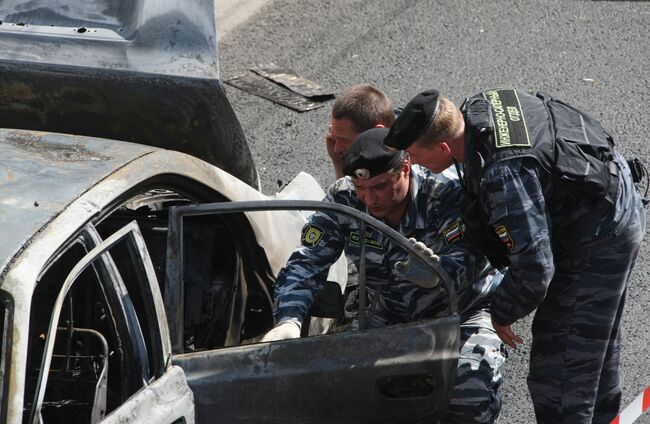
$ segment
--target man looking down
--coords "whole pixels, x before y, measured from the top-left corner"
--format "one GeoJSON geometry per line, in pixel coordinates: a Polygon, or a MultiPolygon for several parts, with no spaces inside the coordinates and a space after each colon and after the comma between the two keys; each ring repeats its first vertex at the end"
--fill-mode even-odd
{"type": "MultiPolygon", "coordinates": [[[[487,260],[471,248],[464,239],[458,206],[461,190],[457,177],[449,173],[434,174],[422,167],[412,166],[406,152],[386,148],[383,143],[388,129],[374,128],[362,133],[352,145],[344,160],[343,170],[347,176],[337,181],[330,189],[325,201],[346,205],[371,214],[407,237],[415,238],[439,255],[440,264],[450,276],[456,288],[461,316],[461,347],[456,382],[450,407],[442,422],[451,423],[492,423],[498,415],[501,403],[498,388],[501,382],[500,368],[504,361],[504,351],[489,321],[489,303],[485,300],[477,302],[477,294],[485,291],[481,284],[490,284],[491,278],[482,278],[487,260]]],[[[355,219],[327,212],[315,212],[303,229],[302,246],[293,253],[278,278],[274,294],[277,326],[264,336],[265,341],[299,337],[301,325],[309,310],[315,296],[322,287],[329,267],[344,251],[349,258],[358,261],[360,252],[359,225],[355,219]]],[[[425,288],[405,278],[409,271],[408,267],[396,265],[407,263],[406,253],[378,231],[368,227],[366,235],[366,277],[371,300],[368,324],[373,327],[412,322],[430,318],[446,308],[440,288],[425,288]]]]}
{"type": "Polygon", "coordinates": [[[460,109],[433,89],[419,94],[409,102],[394,124],[385,142],[390,146],[408,150],[416,161],[435,171],[464,162],[463,217],[473,243],[486,254],[494,266],[510,265],[492,298],[492,322],[502,341],[513,348],[524,341],[510,329],[512,324],[537,309],[532,328],[533,337],[528,383],[538,423],[608,423],[617,415],[621,398],[620,369],[620,325],[626,289],[645,231],[645,214],[629,165],[615,149],[612,138],[595,119],[567,104],[544,94],[508,89],[484,91],[468,98],[460,109]]]}

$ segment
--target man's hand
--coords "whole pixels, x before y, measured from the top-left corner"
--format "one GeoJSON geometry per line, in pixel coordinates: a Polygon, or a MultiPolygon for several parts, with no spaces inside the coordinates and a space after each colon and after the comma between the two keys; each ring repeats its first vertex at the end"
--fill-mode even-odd
{"type": "Polygon", "coordinates": [[[492,322],[493,326],[497,334],[504,344],[516,350],[518,344],[523,344],[524,340],[513,332],[510,325],[504,326],[497,324],[493,319],[492,322]]]}
{"type": "MultiPolygon", "coordinates": [[[[419,258],[409,255],[406,261],[400,261],[395,264],[395,271],[400,274],[400,276],[424,288],[434,288],[439,284],[440,278],[438,274],[432,270],[432,268],[424,264],[419,258]]],[[[417,241],[413,238],[409,238],[409,241],[413,244],[415,249],[429,258],[433,261],[437,262],[440,260],[438,256],[422,242],[417,241]]]]}
{"type": "Polygon", "coordinates": [[[289,339],[300,338],[301,326],[297,321],[290,320],[286,320],[281,322],[263,336],[260,342],[268,342],[289,339]]]}
{"type": "Polygon", "coordinates": [[[331,125],[328,129],[326,137],[326,142],[327,152],[333,162],[342,162],[342,157],[338,154],[335,151],[336,140],[332,133],[331,132],[331,125]]]}

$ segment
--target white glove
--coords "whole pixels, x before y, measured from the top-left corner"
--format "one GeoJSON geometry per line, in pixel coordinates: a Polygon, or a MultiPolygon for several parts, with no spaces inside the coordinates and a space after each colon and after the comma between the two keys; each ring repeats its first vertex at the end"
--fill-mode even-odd
{"type": "MultiPolygon", "coordinates": [[[[438,274],[432,270],[432,268],[426,265],[419,258],[409,255],[406,261],[400,261],[395,264],[395,270],[402,277],[424,288],[434,288],[439,284],[440,278],[438,274]]],[[[418,241],[414,238],[409,238],[409,241],[413,244],[415,249],[426,256],[432,261],[439,262],[440,260],[439,256],[437,255],[423,243],[418,241]]]]}
{"type": "Polygon", "coordinates": [[[301,325],[296,321],[290,320],[286,320],[277,324],[275,327],[265,334],[261,340],[261,342],[268,342],[289,339],[299,338],[301,331],[301,325]]]}

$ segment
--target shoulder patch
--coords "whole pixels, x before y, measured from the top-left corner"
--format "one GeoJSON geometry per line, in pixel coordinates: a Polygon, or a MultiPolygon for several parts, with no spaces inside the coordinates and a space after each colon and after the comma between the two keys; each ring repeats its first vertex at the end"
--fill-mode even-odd
{"type": "Polygon", "coordinates": [[[495,148],[500,149],[514,147],[532,147],[528,132],[526,121],[521,107],[519,99],[515,90],[510,89],[508,90],[489,90],[482,93],[485,99],[489,101],[492,107],[492,115],[494,126],[495,148]]]}
{"type": "Polygon", "coordinates": [[[514,247],[514,241],[510,235],[506,226],[502,225],[495,227],[495,231],[497,235],[509,251],[514,247]]]}
{"type": "Polygon", "coordinates": [[[443,235],[447,244],[451,244],[459,240],[463,239],[464,235],[463,229],[463,225],[461,221],[457,221],[442,230],[443,235]]]}
{"type": "Polygon", "coordinates": [[[309,247],[313,247],[317,245],[320,241],[326,232],[326,231],[319,227],[313,224],[310,224],[304,229],[301,240],[302,245],[309,247]]]}

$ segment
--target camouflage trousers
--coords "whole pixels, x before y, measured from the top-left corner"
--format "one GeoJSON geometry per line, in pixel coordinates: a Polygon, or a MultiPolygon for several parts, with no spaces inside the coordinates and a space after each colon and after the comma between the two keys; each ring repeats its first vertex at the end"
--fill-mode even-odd
{"type": "Polygon", "coordinates": [[[501,399],[499,388],[502,381],[500,370],[506,359],[506,352],[505,347],[495,332],[491,324],[490,313],[486,310],[480,310],[461,324],[461,334],[459,357],[456,377],[449,407],[440,422],[446,424],[493,423],[498,416],[501,408],[501,399]]]}
{"type": "Polygon", "coordinates": [[[537,422],[550,424],[609,423],[618,413],[621,397],[620,370],[620,325],[628,279],[636,259],[645,230],[645,214],[640,206],[632,212],[625,225],[618,225],[613,231],[594,240],[582,240],[556,255],[554,277],[549,287],[546,298],[538,308],[532,327],[533,338],[528,385],[534,406],[537,422]]]}

